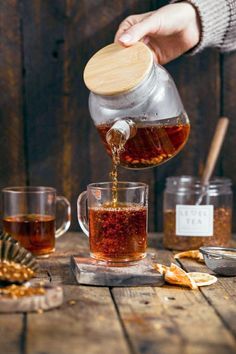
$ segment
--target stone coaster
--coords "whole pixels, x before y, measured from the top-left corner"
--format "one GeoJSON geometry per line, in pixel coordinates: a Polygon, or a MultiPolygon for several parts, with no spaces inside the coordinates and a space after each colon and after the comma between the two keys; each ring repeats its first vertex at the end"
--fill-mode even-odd
{"type": "Polygon", "coordinates": [[[124,286],[143,286],[145,285],[162,286],[164,282],[163,276],[159,273],[153,269],[152,265],[153,261],[152,260],[153,256],[149,253],[146,258],[137,262],[124,266],[114,266],[114,263],[109,266],[103,262],[100,262],[88,257],[72,256],[71,259],[71,263],[72,269],[77,281],[79,284],[101,286],[121,287],[124,286]]]}

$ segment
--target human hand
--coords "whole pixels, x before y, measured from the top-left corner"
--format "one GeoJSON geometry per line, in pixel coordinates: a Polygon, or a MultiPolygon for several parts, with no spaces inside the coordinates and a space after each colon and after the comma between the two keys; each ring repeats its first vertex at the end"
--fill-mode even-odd
{"type": "Polygon", "coordinates": [[[182,2],[181,3],[171,4],[154,11],[142,14],[129,16],[121,23],[115,37],[115,41],[125,46],[130,46],[138,41],[142,41],[149,46],[154,53],[154,57],[157,62],[161,64],[164,64],[176,58],[197,45],[200,39],[200,21],[196,10],[190,3],[182,2]]]}

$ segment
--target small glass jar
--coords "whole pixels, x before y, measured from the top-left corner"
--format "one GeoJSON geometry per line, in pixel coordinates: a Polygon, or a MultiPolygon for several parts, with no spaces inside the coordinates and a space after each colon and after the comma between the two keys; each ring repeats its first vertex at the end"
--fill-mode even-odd
{"type": "Polygon", "coordinates": [[[232,210],[232,197],[231,180],[224,178],[216,178],[210,181],[207,187],[202,186],[199,179],[192,176],[182,176],[178,177],[171,177],[167,178],[166,187],[164,194],[164,247],[177,250],[184,250],[197,249],[202,246],[227,246],[231,238],[232,210]]]}

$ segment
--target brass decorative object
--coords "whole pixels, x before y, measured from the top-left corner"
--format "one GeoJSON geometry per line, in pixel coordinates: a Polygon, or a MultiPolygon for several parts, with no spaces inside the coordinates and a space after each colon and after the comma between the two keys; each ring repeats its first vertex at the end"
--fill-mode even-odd
{"type": "Polygon", "coordinates": [[[33,255],[28,251],[24,248],[15,240],[8,234],[0,233],[0,284],[4,285],[8,283],[16,283],[21,284],[31,279],[35,274],[39,267],[37,262],[33,255]]]}

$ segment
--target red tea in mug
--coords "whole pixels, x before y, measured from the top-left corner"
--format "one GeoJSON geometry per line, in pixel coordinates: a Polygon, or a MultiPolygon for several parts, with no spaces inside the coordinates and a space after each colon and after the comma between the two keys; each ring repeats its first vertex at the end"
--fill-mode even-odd
{"type": "Polygon", "coordinates": [[[55,247],[55,217],[50,215],[30,214],[20,215],[5,217],[3,220],[3,227],[5,232],[10,234],[14,239],[18,240],[21,245],[35,255],[45,255],[50,253],[54,251],[55,247]]]}
{"type": "Polygon", "coordinates": [[[89,236],[91,256],[99,260],[119,262],[126,261],[132,261],[144,258],[147,244],[147,207],[132,203],[117,203],[115,206],[112,202],[101,205],[103,206],[91,207],[89,209],[89,236]]]}

